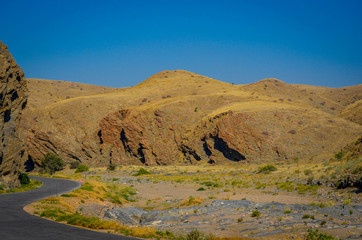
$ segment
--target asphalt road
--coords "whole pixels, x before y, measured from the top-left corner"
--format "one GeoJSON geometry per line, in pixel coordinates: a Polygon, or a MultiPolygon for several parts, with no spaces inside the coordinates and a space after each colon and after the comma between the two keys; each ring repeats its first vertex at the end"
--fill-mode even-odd
{"type": "Polygon", "coordinates": [[[26,213],[23,209],[25,206],[37,200],[53,195],[69,192],[80,187],[80,183],[71,180],[47,178],[35,177],[31,178],[43,181],[43,187],[31,191],[6,194],[0,194],[0,239],[3,240],[28,240],[32,239],[37,240],[71,240],[108,239],[115,239],[130,240],[135,238],[126,237],[107,233],[102,233],[71,226],[50,221],[26,213]]]}

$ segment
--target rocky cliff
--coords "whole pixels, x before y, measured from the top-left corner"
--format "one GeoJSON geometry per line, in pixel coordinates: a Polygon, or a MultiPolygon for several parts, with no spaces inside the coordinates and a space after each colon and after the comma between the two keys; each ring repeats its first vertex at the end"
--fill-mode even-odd
{"type": "Polygon", "coordinates": [[[8,50],[7,46],[0,42],[0,125],[0,136],[1,140],[0,151],[0,184],[4,184],[4,183],[13,187],[19,186],[18,175],[23,168],[24,163],[27,156],[25,142],[19,128],[22,112],[27,104],[27,87],[23,71],[17,64],[8,50]]]}

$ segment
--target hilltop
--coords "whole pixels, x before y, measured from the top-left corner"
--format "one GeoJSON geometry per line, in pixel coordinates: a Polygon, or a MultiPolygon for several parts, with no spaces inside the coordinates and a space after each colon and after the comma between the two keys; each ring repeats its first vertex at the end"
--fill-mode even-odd
{"type": "Polygon", "coordinates": [[[356,140],[362,134],[361,113],[362,85],[340,88],[331,88],[289,84],[276,79],[264,79],[256,83],[245,85],[235,85],[220,81],[183,70],[170,70],[157,73],[134,87],[116,89],[70,82],[33,79],[27,79],[29,90],[29,105],[24,114],[22,127],[29,130],[27,140],[27,148],[29,155],[27,166],[29,170],[37,166],[41,158],[46,152],[53,152],[59,155],[67,162],[78,161],[94,166],[107,166],[110,162],[119,165],[137,164],[156,165],[211,163],[222,164],[230,162],[236,163],[251,162],[280,161],[291,159],[311,160],[329,158],[347,144],[356,140]]]}

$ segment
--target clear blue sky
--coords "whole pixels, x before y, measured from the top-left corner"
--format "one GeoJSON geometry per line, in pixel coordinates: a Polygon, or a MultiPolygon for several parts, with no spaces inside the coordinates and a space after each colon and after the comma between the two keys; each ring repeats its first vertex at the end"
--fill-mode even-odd
{"type": "Polygon", "coordinates": [[[0,0],[0,40],[7,45],[17,62],[24,70],[27,77],[72,81],[114,87],[132,86],[163,70],[183,69],[230,83],[243,84],[255,82],[265,78],[277,78],[288,83],[296,83],[335,87],[362,84],[362,0],[337,0],[314,1],[302,0],[236,1],[228,0],[212,1],[178,1],[136,0],[120,1],[35,0],[31,1],[11,0],[0,0]]]}

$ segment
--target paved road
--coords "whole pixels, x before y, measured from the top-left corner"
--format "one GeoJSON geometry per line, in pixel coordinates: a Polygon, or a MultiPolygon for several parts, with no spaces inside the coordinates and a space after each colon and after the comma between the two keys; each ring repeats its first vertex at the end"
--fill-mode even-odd
{"type": "Polygon", "coordinates": [[[0,239],[5,240],[17,240],[24,239],[28,240],[32,239],[37,240],[87,240],[92,239],[109,240],[118,239],[127,240],[136,239],[117,235],[97,232],[75,227],[46,220],[29,214],[24,211],[23,207],[35,201],[46,197],[52,195],[68,192],[80,187],[80,183],[74,181],[62,179],[58,179],[35,177],[31,178],[43,181],[43,187],[38,189],[25,192],[6,194],[0,194],[0,239]]]}

